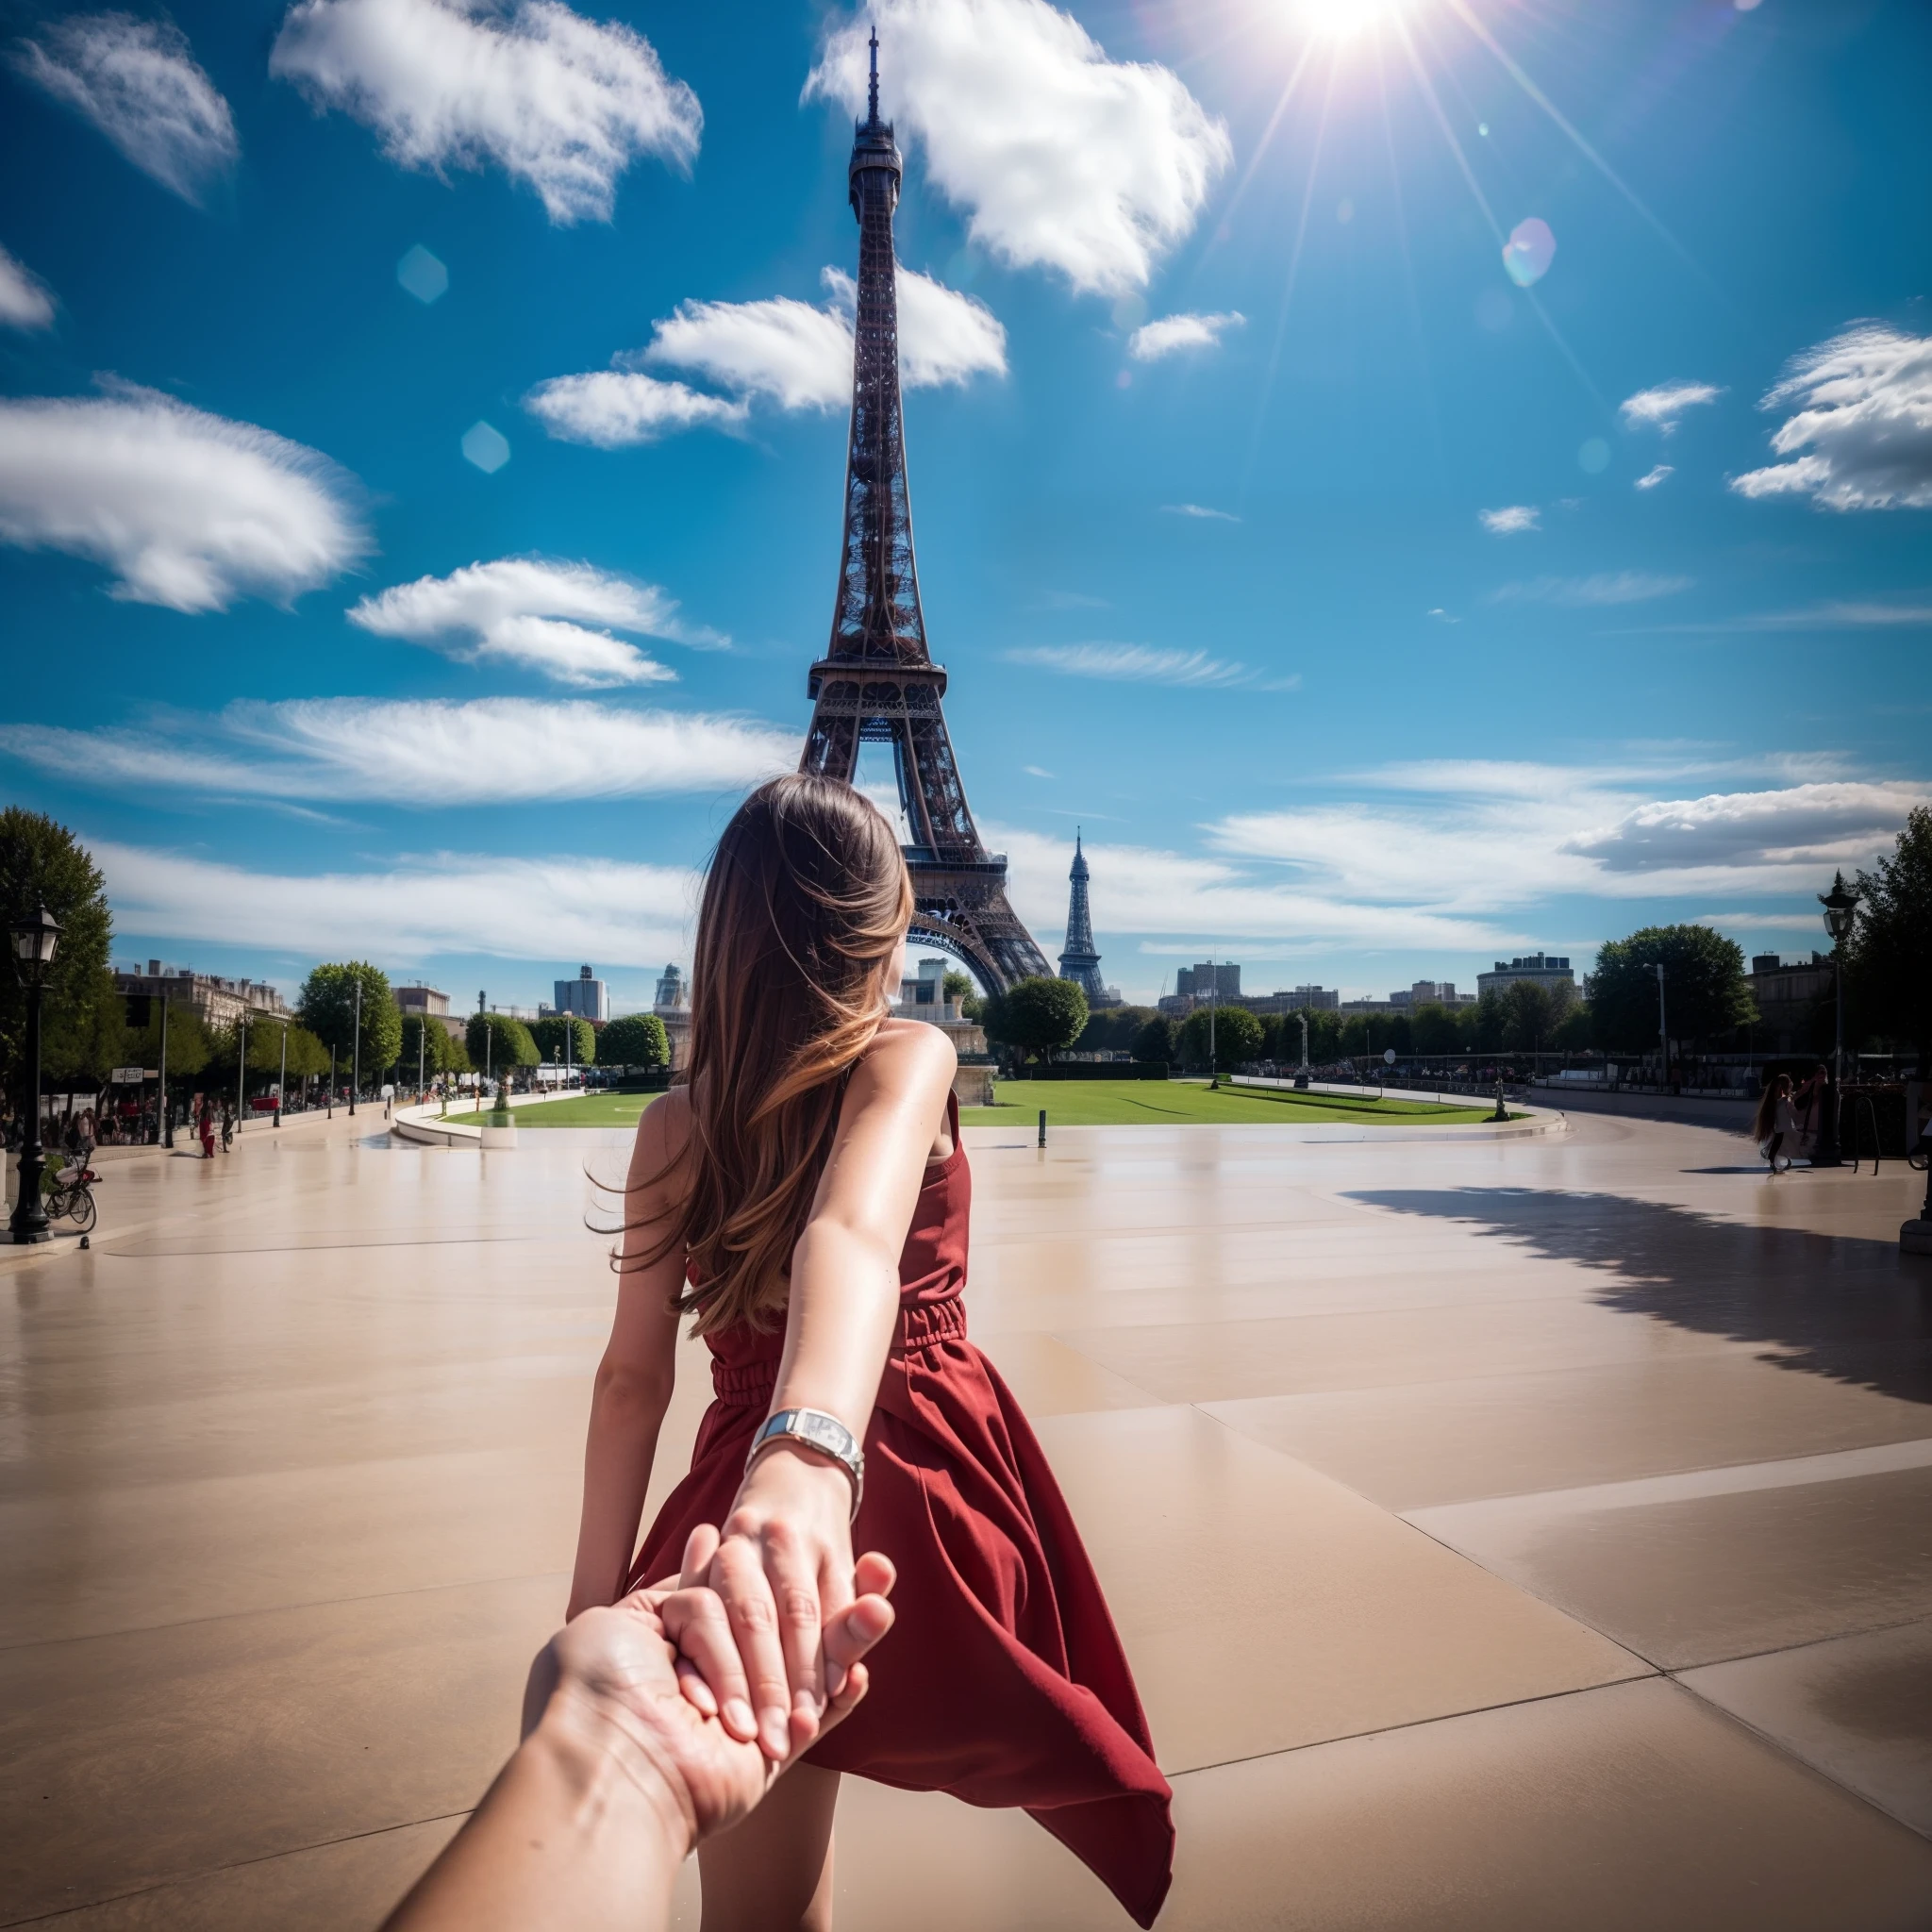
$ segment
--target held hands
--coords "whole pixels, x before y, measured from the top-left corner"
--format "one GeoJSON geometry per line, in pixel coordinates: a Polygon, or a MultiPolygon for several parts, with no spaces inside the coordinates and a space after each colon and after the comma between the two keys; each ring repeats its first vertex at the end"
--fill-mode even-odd
{"type": "MultiPolygon", "coordinates": [[[[828,1708],[842,1693],[847,1665],[830,1637],[859,1596],[885,1589],[875,1578],[891,1571],[885,1558],[869,1555],[854,1566],[850,1528],[852,1489],[843,1469],[808,1450],[780,1440],[762,1452],[747,1472],[722,1536],[701,1574],[721,1602],[744,1669],[749,1703],[724,1705],[722,1717],[735,1738],[756,1738],[768,1757],[782,1762],[808,1745],[828,1708]]],[[[691,1569],[701,1530],[687,1552],[687,1576],[696,1580],[691,1569]]]]}
{"type": "MultiPolygon", "coordinates": [[[[868,1677],[861,1658],[890,1629],[894,1614],[885,1599],[894,1581],[892,1565],[872,1553],[851,1565],[844,1607],[819,1624],[814,1594],[812,1641],[837,1689],[804,1720],[802,1704],[790,1716],[779,1707],[781,1749],[771,1751],[752,1707],[770,1694],[770,1660],[748,1655],[740,1636],[741,1621],[702,1580],[720,1548],[717,1531],[705,1524],[691,1533],[682,1576],[633,1593],[614,1606],[586,1610],[554,1637],[533,1663],[525,1699],[525,1732],[560,1727],[597,1739],[648,1791],[689,1844],[741,1820],[795,1757],[843,1719],[864,1695],[868,1677]]],[[[786,1684],[781,1659],[775,1684],[786,1684]]]]}

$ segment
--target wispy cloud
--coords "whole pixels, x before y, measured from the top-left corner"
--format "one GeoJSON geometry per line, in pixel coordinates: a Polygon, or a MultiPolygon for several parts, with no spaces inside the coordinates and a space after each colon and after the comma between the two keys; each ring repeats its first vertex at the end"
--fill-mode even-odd
{"type": "Polygon", "coordinates": [[[1008,660],[1074,676],[1113,681],[1143,682],[1186,687],[1225,687],[1250,685],[1268,690],[1286,691],[1299,688],[1300,675],[1269,679],[1257,668],[1238,661],[1217,658],[1201,650],[1165,649],[1127,643],[1093,642],[1081,644],[1018,647],[1004,653],[1008,660]]]}
{"type": "Polygon", "coordinates": [[[887,55],[882,92],[898,129],[924,147],[928,179],[951,204],[967,210],[972,240],[1009,265],[1056,270],[1076,289],[1113,294],[1146,284],[1157,259],[1191,230],[1213,182],[1233,158],[1226,128],[1204,110],[1172,71],[1153,63],[1112,61],[1072,16],[1041,0],[872,0],[863,17],[832,27],[804,92],[858,112],[866,99],[867,27],[875,20],[887,55]]]}
{"type": "Polygon", "coordinates": [[[690,87],[667,76],[653,46],[622,22],[591,22],[556,0],[506,0],[502,7],[475,0],[299,0],[287,16],[270,56],[270,73],[297,84],[318,106],[345,111],[377,131],[390,157],[403,166],[438,171],[494,164],[537,191],[553,224],[610,219],[618,178],[641,154],[687,171],[698,150],[704,116],[690,87]]]}
{"type": "Polygon", "coordinates": [[[1236,514],[1221,509],[1191,503],[1180,503],[1160,506],[1162,513],[1193,519],[1222,521],[1239,523],[1242,520],[1236,514]]]}
{"type": "Polygon", "coordinates": [[[1790,494],[1807,496],[1818,506],[1842,511],[1895,508],[1932,508],[1932,337],[1912,337],[1884,324],[1865,323],[1854,326],[1799,357],[1758,406],[1765,410],[1798,406],[1771,438],[1773,451],[1791,459],[1731,478],[1731,489],[1751,498],[1790,494]]]}
{"type": "Polygon", "coordinates": [[[1703,622],[1642,626],[1643,634],[1722,634],[1785,631],[1823,633],[1846,629],[1904,629],[1932,627],[1932,604],[1897,604],[1879,602],[1838,601],[1806,608],[1748,613],[1703,622]]]}
{"type": "Polygon", "coordinates": [[[1237,310],[1218,313],[1183,312],[1158,318],[1135,329],[1128,340],[1128,353],[1134,359],[1146,362],[1182,352],[1218,347],[1224,332],[1244,325],[1246,318],[1237,310]]]}
{"type": "Polygon", "coordinates": [[[113,596],[193,613],[222,609],[250,594],[284,603],[341,573],[368,550],[369,539],[351,505],[354,482],[322,455],[252,425],[211,415],[155,391],[115,383],[101,398],[15,398],[0,402],[0,542],[74,554],[103,565],[114,575],[113,596]]]}
{"type": "Polygon", "coordinates": [[[75,784],[140,791],[153,799],[224,796],[345,802],[386,800],[425,808],[733,791],[796,765],[798,735],[755,721],[704,714],[623,708],[591,702],[491,698],[467,702],[334,698],[233,705],[215,716],[165,714],[144,727],[72,728],[44,725],[0,725],[0,750],[75,784]]]}
{"type": "Polygon", "coordinates": [[[515,557],[473,564],[443,578],[427,576],[363,599],[348,612],[349,621],[375,634],[409,640],[471,662],[502,661],[535,668],[557,682],[585,689],[673,680],[676,674],[612,633],[619,630],[708,646],[725,641],[716,632],[680,621],[676,603],[658,588],[579,563],[515,557]]]}
{"type": "Polygon", "coordinates": [[[373,957],[395,965],[455,953],[528,959],[591,958],[636,967],[687,951],[695,900],[696,875],[681,868],[619,863],[574,853],[570,863],[462,853],[405,856],[387,868],[303,874],[255,870],[152,847],[91,841],[116,911],[117,929],[149,939],[248,946],[313,957],[373,957]]]}
{"type": "Polygon", "coordinates": [[[1540,529],[1540,511],[1536,507],[1517,505],[1491,509],[1481,509],[1478,513],[1483,527],[1492,535],[1506,536],[1529,532],[1540,529]]]}
{"type": "Polygon", "coordinates": [[[1646,491],[1657,488],[1674,473],[1674,466],[1659,462],[1642,475],[1635,479],[1633,487],[1638,490],[1646,491]]]}
{"type": "Polygon", "coordinates": [[[1673,434],[1682,414],[1689,408],[1709,405],[1724,392],[1720,387],[1695,381],[1677,381],[1641,391],[1626,398],[1620,406],[1620,414],[1626,429],[1651,427],[1667,436],[1673,434]]]}
{"type": "Polygon", "coordinates": [[[1543,603],[1574,608],[1610,607],[1652,600],[1674,594],[1691,587],[1693,580],[1687,576],[1625,571],[1575,577],[1546,575],[1524,581],[1507,583],[1491,594],[1491,603],[1543,603]]]}
{"type": "Polygon", "coordinates": [[[91,121],[129,161],[191,204],[199,204],[206,188],[233,163],[240,150],[229,106],[193,58],[187,38],[170,21],[141,19],[124,11],[75,16],[48,25],[38,38],[22,42],[12,58],[24,75],[91,121]]]}
{"type": "MultiPolygon", "coordinates": [[[[731,393],[722,396],[646,375],[635,366],[556,378],[538,384],[525,402],[555,437],[612,448],[648,441],[674,431],[703,425],[731,429],[744,423],[756,399],[788,411],[841,409],[849,405],[853,373],[855,285],[843,272],[828,267],[821,275],[829,298],[820,307],[785,295],[741,303],[687,301],[655,325],[647,347],[619,361],[685,370],[731,393]]],[[[963,384],[977,375],[1006,372],[1006,330],[985,304],[902,265],[897,271],[902,384],[908,389],[963,384]]]]}
{"type": "Polygon", "coordinates": [[[701,425],[729,430],[742,425],[750,412],[748,399],[720,397],[697,391],[679,381],[659,379],[636,371],[612,369],[546,379],[525,397],[525,407],[541,421],[555,439],[606,448],[628,447],[655,441],[665,436],[701,425]]]}
{"type": "Polygon", "coordinates": [[[5,248],[0,246],[0,325],[24,329],[38,329],[51,326],[55,316],[54,301],[46,286],[5,248]]]}

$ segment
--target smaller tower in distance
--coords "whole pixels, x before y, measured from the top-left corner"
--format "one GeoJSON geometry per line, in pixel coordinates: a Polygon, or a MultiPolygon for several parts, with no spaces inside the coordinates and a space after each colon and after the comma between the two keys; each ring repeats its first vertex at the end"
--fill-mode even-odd
{"type": "Polygon", "coordinates": [[[1100,958],[1094,946],[1089,894],[1090,869],[1084,856],[1080,830],[1076,828],[1076,853],[1070,871],[1070,898],[1065,945],[1058,957],[1060,977],[1081,986],[1091,1008],[1119,1004],[1119,994],[1104,985],[1100,973],[1100,958]]]}

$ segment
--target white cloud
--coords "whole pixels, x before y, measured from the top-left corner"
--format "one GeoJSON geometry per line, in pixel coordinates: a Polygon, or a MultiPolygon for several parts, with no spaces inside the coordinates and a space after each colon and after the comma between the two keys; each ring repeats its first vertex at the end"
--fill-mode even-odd
{"type": "Polygon", "coordinates": [[[784,409],[834,408],[850,402],[853,368],[853,337],[845,319],[832,308],[820,308],[791,297],[780,296],[741,303],[687,300],[671,316],[655,324],[651,344],[641,354],[644,361],[694,371],[720,386],[743,394],[765,396],[784,409]]]}
{"type": "Polygon", "coordinates": [[[1299,675],[1263,682],[1259,671],[1239,661],[1217,658],[1201,650],[1165,649],[1127,643],[1095,642],[1068,645],[1019,647],[1004,653],[1008,660],[1070,675],[1114,681],[1145,682],[1185,687],[1255,685],[1270,690],[1291,690],[1299,687],[1299,675]]]}
{"type": "Polygon", "coordinates": [[[722,398],[695,391],[681,382],[661,380],[632,371],[614,369],[552,378],[537,385],[525,399],[525,407],[541,421],[552,437],[608,449],[652,442],[666,435],[704,425],[730,429],[743,423],[749,409],[745,400],[722,398]]]}
{"type": "Polygon", "coordinates": [[[1245,317],[1237,310],[1219,313],[1178,313],[1156,319],[1134,330],[1128,341],[1128,354],[1137,360],[1151,361],[1181,351],[1218,347],[1224,332],[1245,324],[1245,317]]]}
{"type": "MultiPolygon", "coordinates": [[[[1557,895],[1657,900],[1678,895],[1798,898],[1804,907],[1833,867],[1867,864],[1890,842],[1912,805],[1932,800],[1932,787],[1922,783],[1812,781],[1689,798],[1658,797],[1665,765],[1597,770],[1489,761],[1440,761],[1359,774],[1353,782],[1366,796],[1300,808],[1232,815],[1208,827],[1210,843],[1229,858],[1279,864],[1310,891],[1441,916],[1495,918],[1557,895]]],[[[1690,759],[1675,775],[1692,775],[1700,766],[1690,759]]]]}
{"type": "Polygon", "coordinates": [[[1224,521],[1237,524],[1242,520],[1238,515],[1221,509],[1191,503],[1161,505],[1162,513],[1181,516],[1192,519],[1224,521]]]}
{"type": "MultiPolygon", "coordinates": [[[[782,296],[740,303],[689,300],[654,325],[652,341],[631,360],[688,370],[734,393],[722,397],[624,368],[545,380],[525,397],[525,405],[557,438],[615,448],[648,441],[684,428],[708,425],[731,429],[746,421],[753,399],[761,398],[785,410],[844,408],[851,402],[856,286],[844,273],[827,266],[821,274],[829,297],[822,307],[782,296]]],[[[901,382],[906,389],[962,384],[977,374],[1005,374],[1006,330],[986,305],[901,264],[897,272],[901,382]]]]}
{"type": "Polygon", "coordinates": [[[1518,505],[1478,511],[1479,519],[1486,530],[1494,535],[1510,535],[1535,531],[1540,528],[1540,510],[1534,507],[1518,505]]]}
{"type": "Polygon", "coordinates": [[[257,872],[154,848],[96,841],[90,846],[106,877],[119,930],[142,937],[249,946],[324,957],[373,957],[392,962],[414,962],[442,952],[531,959],[594,958],[618,967],[645,967],[687,953],[698,875],[682,868],[620,863],[573,854],[569,863],[463,854],[406,858],[389,870],[297,874],[257,872]]]}
{"type": "Polygon", "coordinates": [[[427,576],[363,599],[347,613],[351,622],[377,635],[407,639],[469,661],[505,661],[534,667],[559,683],[591,688],[672,680],[675,674],[610,632],[617,629],[684,642],[713,644],[723,641],[716,633],[680,622],[676,603],[658,588],[583,564],[514,558],[475,563],[442,578],[427,576]]]}
{"type": "Polygon", "coordinates": [[[1641,491],[1649,491],[1657,487],[1675,472],[1672,464],[1658,463],[1643,475],[1635,479],[1633,487],[1641,491]]]}
{"type": "Polygon", "coordinates": [[[1774,452],[1784,458],[1807,447],[1811,453],[1734,477],[1729,487],[1747,497],[1807,494],[1817,505],[1839,510],[1932,507],[1932,338],[1913,338],[1885,325],[1869,322],[1851,328],[1800,356],[1758,407],[1769,409],[1799,405],[1770,439],[1774,452]]]}
{"type": "Polygon", "coordinates": [[[1010,265],[1056,270],[1078,290],[1113,294],[1146,284],[1156,260],[1192,229],[1211,185],[1233,158],[1225,127],[1206,113],[1173,72],[1157,64],[1110,61],[1076,20],[1041,0],[873,0],[865,18],[832,29],[804,92],[860,112],[866,96],[867,24],[875,21],[881,32],[882,100],[900,129],[923,147],[929,178],[946,199],[967,211],[972,240],[1010,265]]]}
{"type": "Polygon", "coordinates": [[[1625,571],[1614,573],[1599,573],[1574,579],[1546,575],[1526,581],[1505,584],[1493,593],[1491,601],[1503,604],[1535,602],[1575,608],[1609,607],[1651,600],[1677,593],[1690,587],[1693,580],[1686,576],[1625,571]]]}
{"type": "Polygon", "coordinates": [[[143,20],[121,11],[74,16],[48,25],[42,38],[21,42],[13,62],[25,76],[90,120],[132,163],[191,203],[198,204],[206,185],[233,162],[240,151],[228,104],[194,59],[184,34],[167,20],[143,20]]]}
{"type": "Polygon", "coordinates": [[[1712,404],[1724,391],[1707,383],[1679,381],[1643,390],[1625,399],[1620,406],[1620,414],[1626,428],[1653,427],[1667,436],[1674,432],[1679,418],[1687,408],[1712,404]]]}
{"type": "Polygon", "coordinates": [[[245,594],[285,602],[342,571],[368,548],[366,536],[349,507],[350,479],[320,454],[254,425],[206,413],[154,391],[118,384],[99,398],[29,398],[0,401],[0,540],[22,547],[56,549],[101,562],[116,575],[112,595],[192,612],[221,609],[245,594]]]}
{"type": "Polygon", "coordinates": [[[144,728],[75,729],[39,725],[0,725],[0,750],[74,782],[109,788],[164,788],[167,793],[332,801],[387,800],[425,808],[734,791],[796,765],[799,735],[754,721],[712,715],[625,709],[583,700],[543,701],[500,698],[465,702],[334,698],[232,705],[215,717],[166,717],[144,728]]]}
{"type": "Polygon", "coordinates": [[[50,327],[55,316],[54,303],[46,286],[5,248],[0,246],[0,325],[25,329],[50,327]]]}
{"type": "Polygon", "coordinates": [[[698,152],[703,118],[697,98],[686,84],[669,78],[650,42],[624,23],[591,21],[552,0],[299,0],[287,16],[270,56],[270,73],[296,83],[320,107],[340,108],[378,131],[388,154],[402,166],[433,169],[495,165],[535,189],[554,224],[610,219],[618,178],[640,155],[654,155],[685,170],[698,152]]]}

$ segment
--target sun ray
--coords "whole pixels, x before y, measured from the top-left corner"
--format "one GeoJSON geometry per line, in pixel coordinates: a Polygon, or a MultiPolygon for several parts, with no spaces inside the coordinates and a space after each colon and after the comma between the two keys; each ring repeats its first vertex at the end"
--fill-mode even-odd
{"type": "Polygon", "coordinates": [[[1390,112],[1383,49],[1378,42],[1376,50],[1377,87],[1391,190],[1394,200],[1408,310],[1418,354],[1422,364],[1439,476],[1447,477],[1447,461],[1427,341],[1416,282],[1398,161],[1390,112]]]}
{"type": "Polygon", "coordinates": [[[1228,222],[1239,208],[1293,98],[1311,58],[1314,42],[1311,39],[1306,42],[1291,76],[1257,142],[1250,161],[1230,197],[1221,219],[1223,224],[1228,222]]]}
{"type": "Polygon", "coordinates": [[[1481,22],[1466,0],[1445,0],[1451,11],[1479,39],[1530,100],[1537,105],[1693,273],[1715,291],[1715,284],[1689,251],[1565,116],[1481,22]]]}
{"type": "Polygon", "coordinates": [[[1242,478],[1242,495],[1257,459],[1263,424],[1282,354],[1310,210],[1335,92],[1336,69],[1331,59],[1303,196],[1286,287],[1257,407],[1247,466],[1242,478]]]}

